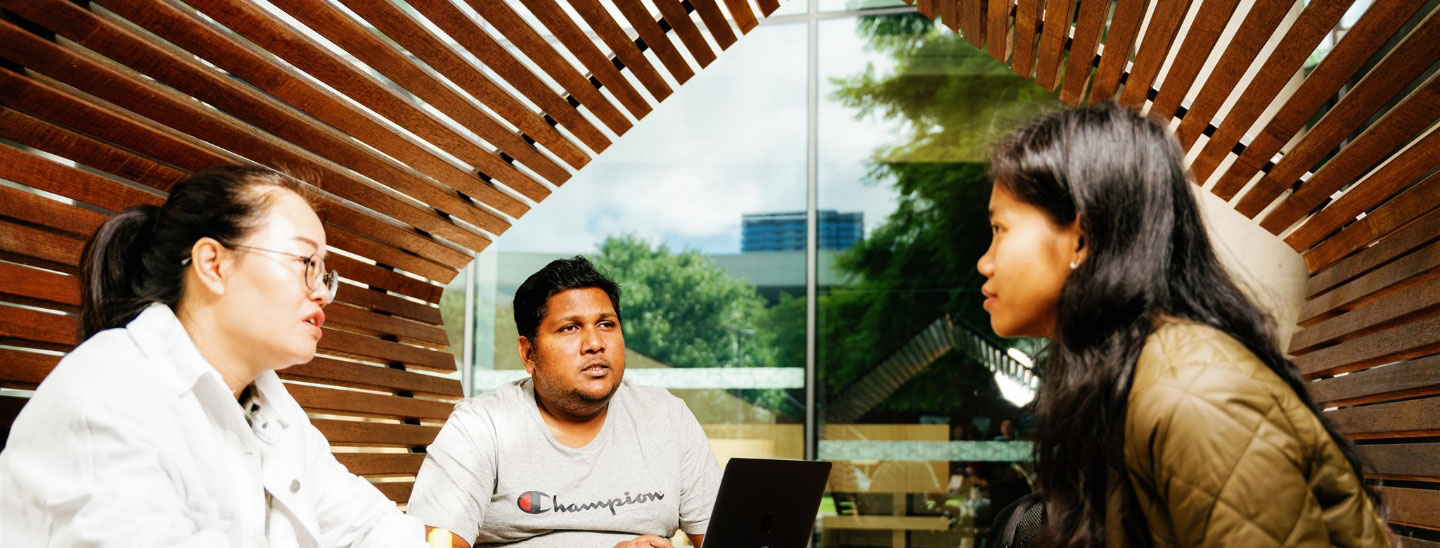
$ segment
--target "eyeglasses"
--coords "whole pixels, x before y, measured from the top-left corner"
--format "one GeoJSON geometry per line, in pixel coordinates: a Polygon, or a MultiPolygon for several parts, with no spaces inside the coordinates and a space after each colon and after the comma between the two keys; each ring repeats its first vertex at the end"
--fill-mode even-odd
{"type": "MultiPolygon", "coordinates": [[[[325,269],[324,259],[315,254],[307,256],[281,251],[239,244],[222,244],[226,247],[273,253],[292,257],[302,262],[305,266],[302,282],[307,293],[313,291],[317,283],[323,283],[328,289],[325,301],[327,305],[334,300],[339,285],[337,271],[325,269]]],[[[182,261],[182,265],[190,264],[191,258],[187,257],[182,261]]]]}

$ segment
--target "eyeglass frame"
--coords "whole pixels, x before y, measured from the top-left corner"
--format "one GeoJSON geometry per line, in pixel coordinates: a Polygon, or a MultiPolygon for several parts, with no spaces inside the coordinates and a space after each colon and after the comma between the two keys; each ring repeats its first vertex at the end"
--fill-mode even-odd
{"type": "MultiPolygon", "coordinates": [[[[323,282],[328,288],[325,304],[330,304],[334,299],[339,286],[337,270],[331,269],[325,270],[323,259],[317,259],[319,254],[303,255],[282,251],[240,244],[229,244],[222,242],[217,242],[227,248],[236,248],[280,254],[295,258],[303,262],[305,269],[302,273],[302,280],[308,293],[314,291],[316,282],[323,282]],[[312,278],[311,271],[317,264],[322,271],[319,276],[312,278]]],[[[191,257],[187,257],[180,263],[187,266],[191,261],[191,257]]]]}

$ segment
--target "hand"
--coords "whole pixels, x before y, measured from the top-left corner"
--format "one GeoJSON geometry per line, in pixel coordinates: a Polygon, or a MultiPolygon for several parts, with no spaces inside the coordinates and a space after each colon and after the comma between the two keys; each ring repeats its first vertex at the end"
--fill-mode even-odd
{"type": "Polygon", "coordinates": [[[654,535],[643,535],[632,540],[619,543],[614,548],[674,548],[667,539],[654,535]]]}

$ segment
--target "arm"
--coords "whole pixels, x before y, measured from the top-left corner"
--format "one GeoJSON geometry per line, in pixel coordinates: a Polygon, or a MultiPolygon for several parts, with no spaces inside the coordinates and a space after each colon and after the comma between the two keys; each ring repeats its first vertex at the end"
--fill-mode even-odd
{"type": "Polygon", "coordinates": [[[400,512],[395,504],[366,479],[353,474],[335,459],[323,435],[307,421],[302,425],[308,463],[307,474],[315,488],[310,492],[319,528],[322,546],[343,546],[359,548],[380,547],[410,547],[419,548],[425,546],[425,529],[418,519],[400,512]]]}
{"type": "Polygon", "coordinates": [[[1133,395],[1127,421],[1127,462],[1152,488],[1157,502],[1166,509],[1174,527],[1177,547],[1263,546],[1329,546],[1329,540],[1319,504],[1311,492],[1305,473],[1309,440],[1303,440],[1281,404],[1262,381],[1225,368],[1196,368],[1133,395]]]}
{"type": "Polygon", "coordinates": [[[676,424],[679,434],[682,484],[679,516],[681,528],[695,546],[700,547],[709,523],[720,481],[721,473],[708,439],[698,421],[681,400],[676,399],[676,424]]]}
{"type": "Polygon", "coordinates": [[[409,500],[408,512],[427,523],[448,529],[466,546],[474,543],[485,520],[485,515],[496,485],[495,454],[497,441],[487,417],[470,408],[459,407],[449,418],[434,441],[428,448],[409,500]]]}

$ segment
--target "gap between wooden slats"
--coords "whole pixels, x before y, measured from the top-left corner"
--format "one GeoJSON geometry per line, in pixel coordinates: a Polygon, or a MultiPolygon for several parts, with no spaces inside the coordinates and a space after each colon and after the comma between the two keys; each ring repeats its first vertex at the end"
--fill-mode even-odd
{"type": "Polygon", "coordinates": [[[673,91],[654,67],[616,21],[611,18],[607,10],[596,0],[571,0],[570,4],[592,29],[596,32],[612,53],[637,78],[656,101],[661,101],[668,97],[673,91]]]}
{"type": "MultiPolygon", "coordinates": [[[[1400,29],[1412,14],[1418,10],[1420,3],[1402,2],[1382,2],[1372,4],[1361,18],[1337,45],[1305,79],[1296,91],[1246,147],[1212,188],[1212,193],[1227,201],[1231,200],[1272,157],[1336,94],[1386,41],[1400,29]]],[[[1404,44],[1386,56],[1391,59],[1404,44]]]]}
{"type": "MultiPolygon", "coordinates": [[[[1415,182],[1420,176],[1436,167],[1437,161],[1434,151],[1440,150],[1440,129],[1431,128],[1428,132],[1374,171],[1359,181],[1342,196],[1311,216],[1285,239],[1286,243],[1298,251],[1308,249],[1364,212],[1415,182]]],[[[1440,102],[1440,93],[1436,93],[1436,100],[1440,102]]],[[[1278,226],[1282,219],[1271,226],[1278,226]]]]}
{"type": "Polygon", "coordinates": [[[1434,241],[1409,252],[1369,272],[1314,298],[1307,300],[1301,308],[1297,321],[1300,325],[1308,327],[1324,319],[1395,293],[1440,274],[1440,241],[1434,241]]]}
{"type": "MultiPolygon", "coordinates": [[[[1167,122],[1174,117],[1181,102],[1190,89],[1223,31],[1231,19],[1239,0],[1203,0],[1188,28],[1183,42],[1165,73],[1164,79],[1152,103],[1150,113],[1167,122]]],[[[1271,2],[1271,4],[1284,4],[1281,2],[1271,2]]]]}
{"type": "MultiPolygon", "coordinates": [[[[1260,223],[1261,227],[1277,234],[1290,226],[1343,187],[1351,184],[1397,150],[1403,148],[1440,115],[1440,74],[1429,79],[1328,160],[1277,207],[1269,212],[1260,223]]],[[[1331,118],[1356,111],[1332,111],[1235,206],[1243,214],[1252,217],[1269,205],[1276,186],[1290,187],[1294,180],[1286,178],[1297,172],[1296,165],[1303,165],[1328,153],[1315,150],[1333,150],[1365,119],[1361,118],[1331,118]]],[[[1376,109],[1364,108],[1357,114],[1368,117],[1376,109]]],[[[1395,91],[1404,86],[1407,82],[1395,85],[1395,91]]],[[[1424,151],[1440,150],[1432,147],[1424,151]]]]}
{"type": "Polygon", "coordinates": [[[735,43],[737,39],[729,22],[715,0],[690,0],[691,5],[699,16],[706,29],[722,51],[727,49],[735,43]]]}
{"type": "Polygon", "coordinates": [[[1151,87],[1158,74],[1169,52],[1190,8],[1191,0],[1157,1],[1144,37],[1137,49],[1136,55],[1127,77],[1119,100],[1120,104],[1132,108],[1138,108],[1146,100],[1151,87]]]}
{"type": "Polygon", "coordinates": [[[1395,293],[1299,331],[1292,336],[1289,353],[1293,355],[1303,354],[1322,346],[1346,341],[1403,322],[1410,321],[1421,315],[1435,313],[1440,306],[1440,278],[1433,278],[1427,281],[1395,293]]]}
{"type": "MultiPolygon", "coordinates": [[[[1302,67],[1309,55],[1335,27],[1353,0],[1310,3],[1278,42],[1268,58],[1241,92],[1240,96],[1190,165],[1198,182],[1207,181],[1218,165],[1231,151],[1283,88],[1302,67]]],[[[1212,73],[1176,131],[1183,148],[1189,150],[1204,131],[1204,123],[1213,117],[1238,82],[1246,67],[1236,67],[1226,54],[1212,73]]],[[[1251,22],[1248,18],[1240,31],[1244,33],[1251,22]]],[[[1251,7],[1253,15],[1261,5],[1251,7]]],[[[1250,43],[1247,39],[1244,43],[1247,53],[1250,43]]]]}
{"type": "MultiPolygon", "coordinates": [[[[638,2],[623,1],[614,3],[631,27],[636,31],[640,38],[662,63],[678,84],[685,84],[695,73],[682,55],[656,21],[652,19],[649,12],[638,2]]],[[[581,0],[579,4],[585,4],[594,0],[581,0]]]]}
{"type": "Polygon", "coordinates": [[[1292,360],[1303,375],[1310,377],[1350,372],[1376,365],[1423,356],[1440,351],[1440,315],[1429,313],[1406,322],[1335,345],[1297,356],[1292,360]]]}
{"type": "Polygon", "coordinates": [[[419,469],[425,457],[425,454],[407,453],[345,453],[335,453],[335,458],[353,474],[371,477],[406,476],[414,476],[419,469]]]}
{"type": "Polygon", "coordinates": [[[706,42],[698,27],[689,16],[679,0],[653,0],[664,19],[670,26],[701,69],[705,68],[717,58],[715,53],[706,42]]]}
{"type": "MultiPolygon", "coordinates": [[[[1421,224],[1432,227],[1430,233],[1440,233],[1440,213],[1435,212],[1440,206],[1440,173],[1436,173],[1372,211],[1363,218],[1347,226],[1340,232],[1327,238],[1314,248],[1303,255],[1308,269],[1312,274],[1308,297],[1325,288],[1317,285],[1317,278],[1333,279],[1330,267],[1348,255],[1390,236],[1403,227],[1406,232],[1410,231],[1409,227],[1421,224]]],[[[1345,280],[1333,280],[1337,283],[1345,280]]]]}
{"type": "MultiPolygon", "coordinates": [[[[651,105],[624,77],[619,70],[554,0],[522,0],[528,9],[575,58],[589,72],[591,77],[600,82],[638,121],[651,111],[651,105]]],[[[567,70],[588,81],[576,68],[562,60],[556,70],[567,70]]]]}

